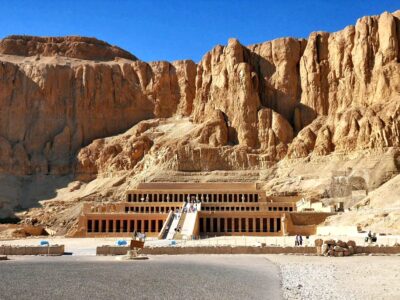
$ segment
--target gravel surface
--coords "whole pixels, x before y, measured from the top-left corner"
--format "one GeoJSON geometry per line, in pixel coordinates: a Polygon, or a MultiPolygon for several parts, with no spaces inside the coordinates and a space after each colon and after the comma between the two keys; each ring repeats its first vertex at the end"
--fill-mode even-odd
{"type": "Polygon", "coordinates": [[[118,261],[111,257],[15,257],[11,261],[0,262],[0,299],[130,299],[278,299],[282,299],[278,267],[262,256],[230,255],[192,255],[190,256],[152,256],[146,261],[118,261]]]}
{"type": "Polygon", "coordinates": [[[321,300],[326,299],[396,299],[400,299],[400,256],[367,256],[333,257],[299,256],[267,255],[268,258],[280,266],[281,272],[283,295],[285,299],[317,299],[321,300]]]}

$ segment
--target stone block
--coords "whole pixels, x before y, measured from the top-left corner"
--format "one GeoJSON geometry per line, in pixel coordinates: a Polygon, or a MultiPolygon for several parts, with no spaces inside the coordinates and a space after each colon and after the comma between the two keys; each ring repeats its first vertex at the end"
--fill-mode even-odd
{"type": "Polygon", "coordinates": [[[314,242],[315,246],[318,246],[316,247],[321,246],[324,244],[324,243],[322,239],[316,239],[314,242]]]}
{"type": "Polygon", "coordinates": [[[321,247],[321,253],[323,254],[327,253],[327,252],[329,248],[327,244],[323,244],[321,247]]]}

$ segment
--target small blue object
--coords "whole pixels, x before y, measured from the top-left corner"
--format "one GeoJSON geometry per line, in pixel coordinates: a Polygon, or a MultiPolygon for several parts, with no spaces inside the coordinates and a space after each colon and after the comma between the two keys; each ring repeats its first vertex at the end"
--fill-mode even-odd
{"type": "Polygon", "coordinates": [[[127,244],[128,243],[124,240],[117,240],[116,245],[121,246],[126,246],[127,244]]]}
{"type": "Polygon", "coordinates": [[[174,240],[172,240],[171,243],[171,245],[175,246],[176,245],[176,241],[174,240]]]}
{"type": "Polygon", "coordinates": [[[45,240],[41,240],[40,243],[41,246],[49,246],[49,242],[45,240]]]}

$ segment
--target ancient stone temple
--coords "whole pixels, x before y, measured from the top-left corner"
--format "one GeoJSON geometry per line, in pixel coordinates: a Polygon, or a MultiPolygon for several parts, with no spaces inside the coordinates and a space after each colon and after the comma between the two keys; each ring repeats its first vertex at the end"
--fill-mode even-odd
{"type": "Polygon", "coordinates": [[[79,221],[78,229],[75,236],[82,237],[119,236],[130,236],[133,231],[140,232],[163,239],[171,239],[190,238],[203,236],[232,235],[276,236],[298,234],[306,235],[315,233],[316,225],[323,221],[331,213],[296,212],[296,202],[300,197],[267,197],[265,191],[258,188],[256,184],[246,183],[141,183],[136,190],[127,191],[125,201],[113,204],[105,204],[96,206],[85,204],[82,211],[79,221]]]}

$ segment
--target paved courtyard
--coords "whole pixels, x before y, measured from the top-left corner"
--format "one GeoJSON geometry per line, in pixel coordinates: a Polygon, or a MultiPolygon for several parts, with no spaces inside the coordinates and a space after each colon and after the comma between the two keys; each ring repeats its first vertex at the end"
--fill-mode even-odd
{"type": "Polygon", "coordinates": [[[279,272],[279,267],[262,256],[230,255],[192,255],[190,256],[152,256],[148,261],[118,261],[111,257],[70,256],[56,257],[15,257],[11,261],[0,262],[0,298],[5,300],[10,299],[217,299],[281,299],[279,272]]]}

